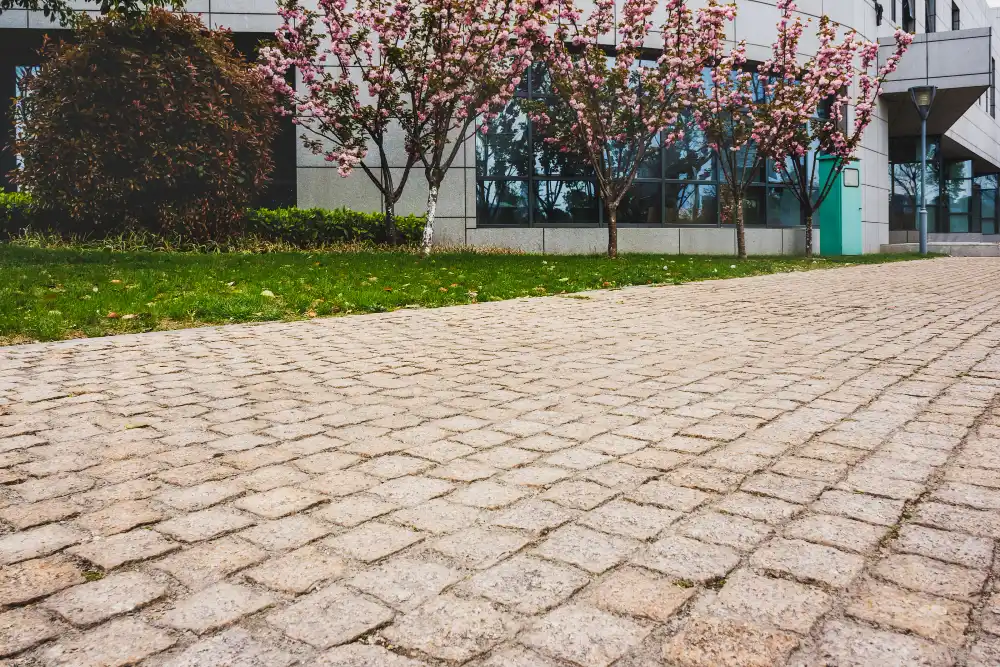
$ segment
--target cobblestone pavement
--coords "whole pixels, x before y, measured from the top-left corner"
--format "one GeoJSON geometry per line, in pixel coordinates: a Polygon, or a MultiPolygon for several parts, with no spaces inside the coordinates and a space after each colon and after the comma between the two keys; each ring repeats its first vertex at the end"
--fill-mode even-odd
{"type": "Polygon", "coordinates": [[[944,259],[745,279],[284,324],[215,328],[0,349],[0,661],[7,665],[89,665],[418,667],[423,665],[540,666],[997,665],[1000,661],[1000,578],[995,554],[1000,518],[1000,260],[944,259]]]}

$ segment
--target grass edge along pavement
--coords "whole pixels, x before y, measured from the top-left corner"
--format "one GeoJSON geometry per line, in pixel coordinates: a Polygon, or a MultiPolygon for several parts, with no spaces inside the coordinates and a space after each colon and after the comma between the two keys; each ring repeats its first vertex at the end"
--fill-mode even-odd
{"type": "Polygon", "coordinates": [[[659,255],[623,255],[615,261],[599,256],[565,256],[472,252],[439,252],[425,258],[410,251],[290,252],[265,253],[125,252],[76,248],[34,248],[0,244],[0,345],[225,324],[298,319],[388,311],[406,307],[436,307],[638,285],[669,284],[918,259],[916,255],[869,255],[846,257],[754,257],[741,261],[731,257],[659,255]]]}

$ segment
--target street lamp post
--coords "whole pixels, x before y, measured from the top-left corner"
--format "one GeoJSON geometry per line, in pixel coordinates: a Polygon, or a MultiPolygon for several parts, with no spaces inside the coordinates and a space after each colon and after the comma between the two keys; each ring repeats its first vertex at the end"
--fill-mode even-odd
{"type": "Polygon", "coordinates": [[[910,88],[911,98],[921,118],[921,165],[919,222],[919,248],[921,254],[927,254],[928,250],[927,243],[927,229],[928,215],[926,203],[927,139],[927,121],[937,90],[935,86],[920,86],[910,88]]]}

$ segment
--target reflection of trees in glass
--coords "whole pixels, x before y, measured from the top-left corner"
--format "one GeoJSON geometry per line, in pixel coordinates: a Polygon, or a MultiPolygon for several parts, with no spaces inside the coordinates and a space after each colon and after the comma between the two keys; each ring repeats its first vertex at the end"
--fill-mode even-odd
{"type": "MultiPolygon", "coordinates": [[[[527,176],[529,122],[527,117],[521,110],[518,101],[514,100],[488,127],[486,132],[478,131],[476,141],[476,164],[479,176],[489,178],[506,178],[527,176]]],[[[477,181],[477,205],[486,219],[494,223],[514,224],[527,223],[527,210],[526,183],[522,181],[502,180],[481,180],[477,181]]]]}
{"type": "Polygon", "coordinates": [[[665,178],[669,179],[686,180],[714,180],[713,151],[707,144],[704,134],[690,114],[686,114],[683,119],[684,138],[668,146],[664,152],[664,159],[666,166],[665,178]]]}

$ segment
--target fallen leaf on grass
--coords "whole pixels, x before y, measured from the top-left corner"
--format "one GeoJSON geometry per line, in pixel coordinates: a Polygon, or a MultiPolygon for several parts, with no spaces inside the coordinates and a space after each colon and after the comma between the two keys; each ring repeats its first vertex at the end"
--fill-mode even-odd
{"type": "Polygon", "coordinates": [[[112,284],[119,284],[123,281],[116,279],[114,279],[109,282],[112,284]]]}
{"type": "Polygon", "coordinates": [[[271,298],[275,298],[275,294],[270,290],[265,289],[259,294],[264,297],[271,298]]]}
{"type": "Polygon", "coordinates": [[[108,312],[107,316],[107,319],[117,319],[119,318],[119,314],[115,312],[111,311],[113,312],[108,312]]]}

